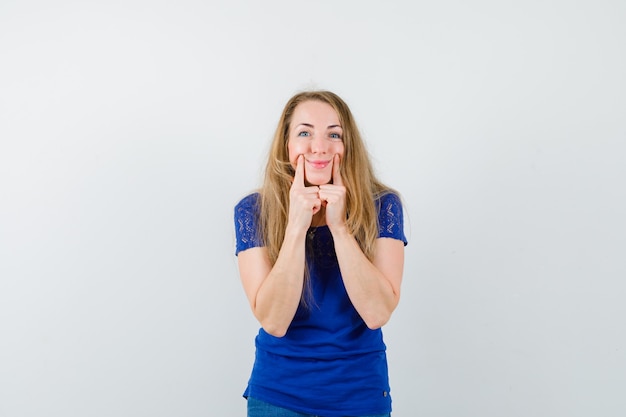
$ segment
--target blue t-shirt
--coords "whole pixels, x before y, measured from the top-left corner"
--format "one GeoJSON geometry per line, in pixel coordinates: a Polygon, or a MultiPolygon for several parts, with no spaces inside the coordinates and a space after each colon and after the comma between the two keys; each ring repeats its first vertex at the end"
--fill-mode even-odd
{"type": "MultiPolygon", "coordinates": [[[[306,239],[306,256],[309,269],[311,297],[305,305],[301,303],[285,336],[279,339],[267,333],[261,328],[256,338],[256,355],[251,377],[244,394],[278,406],[300,412],[331,417],[390,413],[391,402],[386,355],[381,329],[373,330],[368,328],[351,303],[344,286],[334,248],[332,236],[327,225],[309,230],[306,239]]],[[[263,246],[262,238],[257,234],[259,193],[244,197],[235,207],[236,253],[254,247],[263,246]]],[[[396,194],[388,193],[376,200],[378,206],[379,236],[397,239],[407,244],[403,229],[403,215],[400,199],[396,194]]]]}

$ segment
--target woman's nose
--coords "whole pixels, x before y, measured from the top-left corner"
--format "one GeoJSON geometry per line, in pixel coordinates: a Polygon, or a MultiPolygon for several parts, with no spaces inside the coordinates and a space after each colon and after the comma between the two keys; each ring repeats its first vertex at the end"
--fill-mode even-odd
{"type": "Polygon", "coordinates": [[[311,151],[314,153],[324,153],[327,151],[328,147],[328,141],[321,135],[314,135],[311,141],[311,151]]]}

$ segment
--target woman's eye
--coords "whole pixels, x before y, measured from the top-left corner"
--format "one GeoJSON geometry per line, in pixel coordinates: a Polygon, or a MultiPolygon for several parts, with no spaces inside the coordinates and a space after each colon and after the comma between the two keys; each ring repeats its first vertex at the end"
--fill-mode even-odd
{"type": "Polygon", "coordinates": [[[303,131],[298,133],[298,136],[305,137],[311,136],[310,135],[310,133],[306,131],[303,131]]]}
{"type": "Polygon", "coordinates": [[[341,140],[341,135],[337,133],[331,133],[330,136],[331,139],[336,140],[341,140]]]}

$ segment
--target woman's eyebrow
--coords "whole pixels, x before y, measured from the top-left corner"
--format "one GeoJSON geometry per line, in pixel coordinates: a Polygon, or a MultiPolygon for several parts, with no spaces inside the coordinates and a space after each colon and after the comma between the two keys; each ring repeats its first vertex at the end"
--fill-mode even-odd
{"type": "MultiPolygon", "coordinates": [[[[311,128],[314,128],[314,125],[309,123],[304,123],[304,122],[296,125],[296,127],[303,126],[311,128]]],[[[336,125],[331,125],[327,126],[327,129],[337,128],[341,128],[342,130],[342,126],[338,124],[334,124],[336,125]]]]}

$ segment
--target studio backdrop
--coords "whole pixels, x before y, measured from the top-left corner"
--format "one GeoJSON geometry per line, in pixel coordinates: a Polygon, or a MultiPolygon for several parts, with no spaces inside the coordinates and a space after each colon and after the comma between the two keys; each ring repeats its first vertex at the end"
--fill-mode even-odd
{"type": "Polygon", "coordinates": [[[403,195],[407,244],[401,303],[383,330],[388,349],[394,417],[590,417],[620,417],[626,414],[625,260],[626,164],[626,3],[618,0],[442,1],[146,1],[1,1],[0,8],[0,417],[120,417],[245,416],[243,393],[252,366],[257,327],[238,278],[232,210],[237,201],[260,185],[269,144],[284,104],[296,91],[325,88],[341,95],[352,109],[380,178],[403,195]]]}

